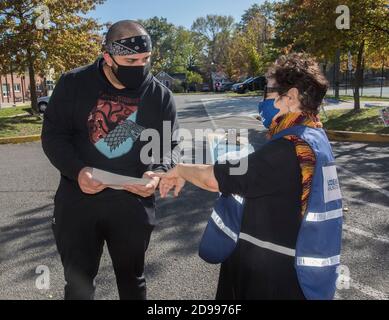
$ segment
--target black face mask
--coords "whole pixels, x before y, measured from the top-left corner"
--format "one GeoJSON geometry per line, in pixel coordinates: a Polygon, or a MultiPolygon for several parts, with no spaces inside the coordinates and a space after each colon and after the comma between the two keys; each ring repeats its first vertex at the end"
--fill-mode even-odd
{"type": "Polygon", "coordinates": [[[117,69],[112,68],[113,72],[119,81],[127,88],[131,90],[138,90],[147,78],[150,72],[151,67],[150,62],[144,66],[126,66],[120,65],[115,61],[113,57],[112,58],[117,66],[117,69]]]}

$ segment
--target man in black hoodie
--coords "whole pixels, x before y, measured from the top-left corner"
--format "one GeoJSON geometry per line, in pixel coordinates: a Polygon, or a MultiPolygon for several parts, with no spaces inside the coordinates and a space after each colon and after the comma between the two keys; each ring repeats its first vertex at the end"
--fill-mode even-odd
{"type": "Polygon", "coordinates": [[[152,47],[151,40],[146,30],[139,24],[133,21],[121,21],[111,26],[106,36],[102,56],[94,64],[76,69],[61,76],[45,113],[42,135],[42,143],[44,151],[51,162],[61,172],[61,181],[54,200],[55,207],[52,225],[57,246],[63,265],[66,284],[65,289],[65,299],[76,300],[94,299],[95,286],[94,279],[97,274],[104,245],[106,241],[115,272],[120,299],[146,299],[146,287],[144,275],[144,258],[155,222],[155,201],[154,194],[160,179],[150,176],[154,172],[164,172],[177,161],[172,152],[178,144],[171,132],[167,138],[163,123],[167,120],[173,133],[178,129],[175,104],[171,92],[153,77],[150,71],[150,63],[152,47]],[[161,141],[171,141],[171,149],[153,162],[147,163],[141,159],[141,150],[149,142],[139,139],[144,129],[153,129],[158,131],[161,141]],[[146,186],[137,185],[125,186],[125,190],[114,190],[93,179],[93,168],[128,176],[152,179],[146,186]]]}

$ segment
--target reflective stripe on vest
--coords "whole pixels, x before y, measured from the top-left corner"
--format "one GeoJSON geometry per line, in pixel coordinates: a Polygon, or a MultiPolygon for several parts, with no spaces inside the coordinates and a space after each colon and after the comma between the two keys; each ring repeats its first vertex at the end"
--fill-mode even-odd
{"type": "Polygon", "coordinates": [[[221,230],[229,237],[236,242],[238,241],[238,235],[231,230],[231,229],[226,226],[220,216],[218,215],[216,211],[213,211],[211,218],[213,218],[212,219],[218,227],[221,230]]]}
{"type": "MultiPolygon", "coordinates": [[[[248,242],[254,245],[263,249],[267,249],[274,252],[286,255],[291,257],[295,257],[296,251],[292,249],[272,243],[262,241],[242,232],[239,237],[239,238],[248,242]]],[[[296,257],[298,266],[313,267],[325,267],[332,266],[336,265],[340,263],[340,256],[334,256],[336,257],[324,258],[326,259],[303,257],[296,257]]]]}
{"type": "Polygon", "coordinates": [[[244,199],[243,197],[236,195],[232,195],[234,199],[242,205],[243,205],[244,199]]]}
{"type": "Polygon", "coordinates": [[[271,251],[286,255],[293,257],[295,257],[296,252],[295,251],[295,250],[268,242],[265,242],[255,238],[249,235],[241,232],[239,238],[248,242],[261,248],[271,250],[271,251]]]}
{"type": "Polygon", "coordinates": [[[298,266],[311,267],[318,267],[322,268],[332,266],[338,265],[340,262],[340,255],[339,255],[337,256],[336,256],[324,259],[318,258],[317,258],[297,257],[297,264],[298,266]]]}
{"type": "Polygon", "coordinates": [[[311,222],[322,222],[343,217],[343,209],[338,209],[332,211],[321,213],[313,213],[311,212],[307,214],[307,216],[306,221],[311,222]]]}

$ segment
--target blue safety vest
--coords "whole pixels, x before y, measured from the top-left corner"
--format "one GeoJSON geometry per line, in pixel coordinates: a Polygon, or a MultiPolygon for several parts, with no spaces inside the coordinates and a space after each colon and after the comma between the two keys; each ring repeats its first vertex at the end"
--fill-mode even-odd
{"type": "Polygon", "coordinates": [[[213,215],[209,222],[200,245],[200,256],[205,260],[212,263],[223,263],[233,251],[237,244],[238,238],[249,242],[260,247],[291,256],[295,257],[295,266],[300,286],[306,298],[312,300],[333,300],[336,291],[337,269],[340,264],[343,216],[342,199],[334,158],[329,141],[323,129],[314,129],[303,126],[296,126],[281,132],[273,137],[272,141],[288,136],[297,136],[309,144],[316,157],[316,165],[307,209],[301,225],[295,249],[283,247],[256,239],[249,235],[239,232],[243,215],[244,201],[232,196],[222,195],[217,201],[213,215]],[[218,247],[221,251],[210,249],[214,244],[218,247]]]}
{"type": "MultiPolygon", "coordinates": [[[[221,194],[216,202],[210,219],[203,235],[199,248],[199,256],[208,263],[215,264],[219,264],[223,262],[232,254],[238,243],[244,209],[244,203],[245,199],[237,195],[229,195],[221,194]]],[[[229,161],[238,160],[254,152],[254,148],[250,145],[244,147],[236,145],[227,145],[222,142],[217,144],[210,150],[213,162],[220,161],[229,161]]]]}

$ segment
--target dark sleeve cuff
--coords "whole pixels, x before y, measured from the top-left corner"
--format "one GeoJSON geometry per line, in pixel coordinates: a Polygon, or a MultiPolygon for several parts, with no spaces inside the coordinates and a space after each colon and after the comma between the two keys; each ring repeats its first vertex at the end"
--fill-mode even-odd
{"type": "Polygon", "coordinates": [[[157,172],[165,173],[169,171],[173,166],[167,165],[151,165],[148,167],[148,171],[157,172]]]}
{"type": "Polygon", "coordinates": [[[214,174],[219,186],[219,189],[221,193],[227,194],[231,193],[228,189],[229,172],[229,168],[231,168],[226,164],[219,164],[217,161],[214,166],[214,174]]]}
{"type": "Polygon", "coordinates": [[[65,173],[67,172],[63,173],[70,178],[76,181],[78,181],[78,176],[82,169],[86,167],[86,165],[82,162],[77,161],[75,164],[74,163],[70,169],[69,167],[69,172],[65,173]]]}

